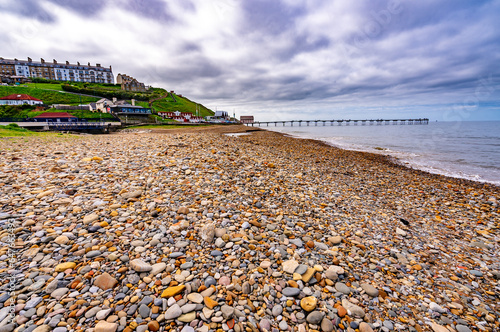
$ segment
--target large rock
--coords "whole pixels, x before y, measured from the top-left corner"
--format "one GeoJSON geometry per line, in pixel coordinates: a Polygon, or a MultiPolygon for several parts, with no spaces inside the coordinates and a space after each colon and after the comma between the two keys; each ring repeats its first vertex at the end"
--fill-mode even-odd
{"type": "Polygon", "coordinates": [[[350,302],[346,299],[343,299],[342,302],[342,306],[347,309],[351,316],[358,318],[364,318],[365,314],[364,310],[360,307],[350,302]]]}
{"type": "Polygon", "coordinates": [[[214,239],[215,233],[215,225],[212,223],[208,223],[202,227],[200,233],[202,240],[203,240],[209,243],[212,243],[214,239]]]}
{"type": "Polygon", "coordinates": [[[122,197],[126,199],[132,198],[136,198],[141,196],[142,194],[142,190],[136,190],[134,191],[121,194],[122,197]]]}
{"type": "Polygon", "coordinates": [[[365,283],[363,283],[362,285],[361,283],[361,287],[369,296],[373,297],[377,297],[379,294],[379,292],[376,288],[369,284],[365,283]]]}
{"type": "Polygon", "coordinates": [[[76,263],[74,262],[67,262],[59,264],[55,267],[55,272],[62,272],[68,269],[72,269],[76,267],[76,263]]]}
{"type": "Polygon", "coordinates": [[[130,266],[134,271],[139,272],[148,272],[152,270],[152,266],[149,264],[145,262],[140,259],[135,259],[130,262],[130,266]]]}
{"type": "Polygon", "coordinates": [[[152,270],[149,272],[153,275],[157,275],[159,273],[163,272],[167,266],[166,263],[162,262],[151,265],[153,266],[152,267],[152,270]]]}
{"type": "Polygon", "coordinates": [[[188,210],[190,209],[184,206],[182,206],[177,210],[177,214],[183,214],[187,215],[190,211],[188,210]]]}
{"type": "Polygon", "coordinates": [[[362,332],[373,332],[373,330],[370,325],[364,322],[361,322],[359,325],[359,331],[362,332]]]}
{"type": "Polygon", "coordinates": [[[52,331],[52,328],[48,325],[41,325],[39,326],[32,331],[33,332],[47,332],[52,331]]]}
{"type": "Polygon", "coordinates": [[[295,260],[291,259],[293,260],[288,260],[283,262],[282,265],[283,271],[290,274],[293,274],[296,269],[299,265],[299,263],[295,260]]]}
{"type": "Polygon", "coordinates": [[[106,272],[97,277],[94,281],[94,286],[96,286],[102,289],[103,290],[107,290],[113,288],[118,282],[117,280],[106,272]]]}
{"type": "Polygon", "coordinates": [[[307,297],[303,297],[305,298],[301,299],[300,304],[302,308],[303,309],[308,312],[313,311],[315,308],[316,310],[317,303],[317,299],[313,296],[309,296],[307,297]]]}
{"type": "Polygon", "coordinates": [[[314,311],[310,313],[309,313],[307,317],[306,316],[306,321],[311,324],[318,325],[320,324],[324,317],[324,313],[319,311],[314,311]]]}
{"type": "Polygon", "coordinates": [[[166,311],[164,315],[166,320],[174,319],[182,315],[183,312],[182,311],[179,305],[175,303],[166,311]]]}
{"type": "Polygon", "coordinates": [[[99,216],[97,214],[93,213],[89,215],[87,215],[83,218],[83,222],[84,224],[88,224],[93,222],[99,219],[99,216]]]}
{"type": "Polygon", "coordinates": [[[186,287],[185,285],[177,285],[179,286],[175,286],[169,287],[162,292],[161,297],[164,298],[168,298],[176,295],[183,291],[186,287]]]}
{"type": "Polygon", "coordinates": [[[115,323],[111,323],[104,321],[99,321],[95,327],[94,332],[114,332],[117,330],[118,326],[119,325],[115,323]]]}

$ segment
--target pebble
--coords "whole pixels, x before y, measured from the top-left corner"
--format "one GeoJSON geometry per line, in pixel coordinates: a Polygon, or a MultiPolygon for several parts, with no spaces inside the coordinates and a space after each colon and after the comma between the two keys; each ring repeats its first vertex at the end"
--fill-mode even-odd
{"type": "MultiPolygon", "coordinates": [[[[57,138],[48,141],[33,137],[0,141],[0,227],[0,241],[6,242],[6,218],[16,217],[17,270],[9,269],[7,248],[0,249],[1,277],[16,276],[19,281],[14,299],[16,307],[15,324],[4,324],[0,329],[11,331],[24,324],[26,332],[79,330],[141,332],[150,331],[245,332],[289,330],[305,331],[448,331],[452,326],[458,332],[499,330],[500,309],[496,296],[500,274],[498,223],[499,190],[493,186],[431,175],[390,163],[384,156],[342,150],[309,140],[300,140],[259,130],[242,137],[228,137],[219,133],[249,128],[226,126],[192,133],[183,128],[167,134],[135,133],[57,138]]],[[[7,318],[9,294],[6,283],[0,293],[0,322],[7,318]]]]}

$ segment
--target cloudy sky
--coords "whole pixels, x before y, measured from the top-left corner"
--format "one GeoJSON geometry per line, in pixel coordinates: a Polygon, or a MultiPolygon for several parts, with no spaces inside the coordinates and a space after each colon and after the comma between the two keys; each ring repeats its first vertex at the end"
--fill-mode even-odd
{"type": "Polygon", "coordinates": [[[133,76],[147,84],[173,90],[214,109],[223,110],[240,115],[254,114],[258,120],[293,119],[420,117],[442,120],[463,120],[500,119],[500,0],[421,0],[417,1],[395,0],[78,0],[0,0],[0,32],[1,56],[7,58],[52,60],[112,65],[114,74],[123,73],[133,76]]]}

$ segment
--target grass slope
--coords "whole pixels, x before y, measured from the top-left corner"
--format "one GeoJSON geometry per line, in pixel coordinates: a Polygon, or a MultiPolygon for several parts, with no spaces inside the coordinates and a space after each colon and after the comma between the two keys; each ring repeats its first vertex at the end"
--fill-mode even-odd
{"type": "Polygon", "coordinates": [[[37,88],[26,87],[22,86],[0,86],[0,97],[4,97],[13,94],[27,94],[31,96],[41,100],[46,104],[63,104],[76,105],[80,104],[80,100],[84,104],[97,101],[99,99],[97,98],[82,96],[51,90],[47,90],[38,88],[39,82],[37,84],[37,88]]]}
{"type": "Polygon", "coordinates": [[[65,136],[61,133],[45,132],[36,132],[30,131],[26,129],[18,127],[16,124],[10,124],[6,126],[0,126],[0,137],[27,137],[31,136],[44,137],[65,136]]]}
{"type": "MultiPolygon", "coordinates": [[[[182,112],[188,112],[196,115],[196,103],[192,101],[187,98],[178,96],[174,94],[176,101],[173,100],[169,94],[169,96],[160,100],[153,102],[152,106],[156,111],[171,112],[179,111],[182,112]]],[[[199,115],[204,117],[209,116],[214,114],[214,112],[202,105],[198,103],[200,110],[199,115]]]]}
{"type": "MultiPolygon", "coordinates": [[[[68,93],[63,91],[62,84],[54,82],[51,83],[45,82],[39,83],[30,83],[19,86],[0,86],[0,98],[12,94],[27,94],[32,96],[41,100],[46,104],[65,104],[72,105],[85,104],[97,101],[97,98],[68,93]]],[[[174,94],[175,100],[165,89],[157,88],[153,88],[145,93],[135,93],[142,96],[146,99],[153,100],[161,96],[165,96],[164,98],[157,100],[152,103],[152,107],[154,111],[161,111],[172,112],[176,111],[185,112],[196,114],[196,103],[185,97],[181,97],[174,94]]],[[[127,93],[119,89],[120,85],[86,83],[65,82],[63,83],[81,88],[85,87],[85,91],[94,95],[98,95],[102,92],[113,95],[120,97],[120,93],[127,93]]],[[[204,117],[212,115],[215,113],[199,103],[199,115],[204,117]]],[[[146,107],[150,107],[149,102],[136,100],[136,105],[146,107]]]]}

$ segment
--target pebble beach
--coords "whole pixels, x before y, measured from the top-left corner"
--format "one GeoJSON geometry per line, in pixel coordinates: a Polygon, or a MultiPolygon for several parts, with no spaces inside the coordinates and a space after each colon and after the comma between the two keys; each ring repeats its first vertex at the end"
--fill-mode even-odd
{"type": "Polygon", "coordinates": [[[330,331],[426,331],[443,332],[500,331],[500,187],[436,175],[404,167],[384,156],[344,150],[315,141],[291,138],[281,134],[238,125],[83,136],[0,138],[0,331],[79,331],[110,332],[181,331],[185,332],[330,331]],[[225,135],[239,132],[245,135],[225,135]]]}

